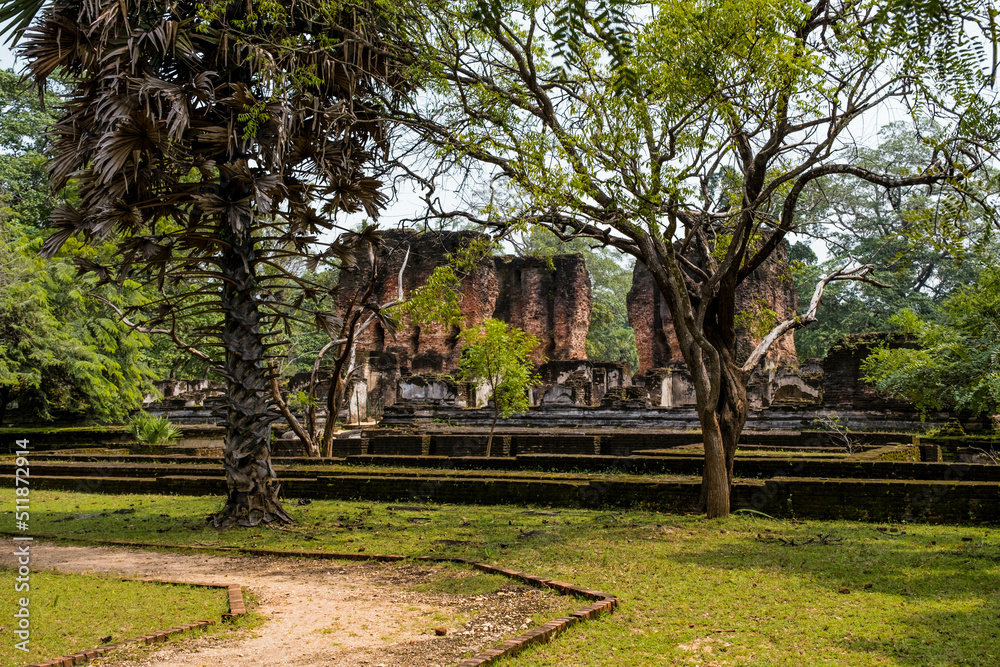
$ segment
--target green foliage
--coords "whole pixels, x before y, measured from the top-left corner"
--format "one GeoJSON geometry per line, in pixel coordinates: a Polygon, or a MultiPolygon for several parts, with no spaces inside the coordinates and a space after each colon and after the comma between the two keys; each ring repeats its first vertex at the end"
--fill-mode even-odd
{"type": "Polygon", "coordinates": [[[489,319],[479,326],[462,331],[462,358],[460,364],[460,379],[464,382],[484,382],[488,388],[497,413],[504,418],[527,411],[530,406],[528,390],[537,380],[533,373],[534,364],[531,359],[531,353],[538,344],[538,338],[496,319],[489,319]]]}
{"type": "Polygon", "coordinates": [[[910,310],[903,310],[890,321],[917,343],[917,349],[898,348],[891,349],[884,345],[876,348],[863,364],[866,380],[875,384],[879,389],[912,400],[922,412],[951,409],[976,415],[990,415],[1000,410],[1000,269],[993,266],[984,270],[977,281],[946,299],[931,317],[922,317],[910,310]]]}
{"type": "Polygon", "coordinates": [[[0,202],[5,220],[39,228],[47,226],[47,218],[57,199],[49,189],[45,167],[47,159],[45,129],[53,119],[49,110],[60,101],[55,91],[56,84],[51,85],[43,92],[47,109],[43,108],[37,92],[30,90],[30,86],[10,70],[0,70],[0,107],[3,111],[0,121],[0,202]]]}
{"type": "Polygon", "coordinates": [[[449,326],[461,326],[463,319],[459,301],[461,290],[461,279],[453,266],[446,264],[434,268],[424,285],[412,291],[410,297],[399,309],[411,317],[416,324],[425,324],[434,322],[449,326]]]}
{"type": "Polygon", "coordinates": [[[318,404],[317,400],[304,391],[300,390],[290,395],[287,400],[289,408],[296,412],[303,412],[318,404]]]}
{"type": "Polygon", "coordinates": [[[736,326],[749,332],[753,338],[761,339],[777,325],[779,321],[778,313],[769,307],[765,298],[761,297],[751,303],[749,309],[737,312],[735,319],[736,326]]]}
{"type": "MultiPolygon", "coordinates": [[[[695,305],[701,285],[711,283],[736,237],[748,242],[732,246],[735,266],[725,271],[745,273],[791,231],[802,231],[831,242],[831,263],[858,260],[880,266],[879,281],[896,280],[896,297],[864,308],[875,287],[835,282],[820,314],[833,328],[801,330],[805,356],[819,356],[844,333],[879,327],[914,293],[948,292],[962,281],[961,255],[953,248],[978,244],[977,222],[995,218],[996,180],[983,168],[1000,126],[993,111],[995,90],[982,86],[996,60],[983,47],[996,40],[995,14],[984,0],[898,1],[864,5],[789,2],[785,0],[658,2],[623,21],[618,1],[520,3],[486,0],[470,5],[429,6],[425,34],[426,62],[440,61],[428,84],[436,95],[418,98],[415,112],[426,128],[422,135],[435,164],[458,165],[439,173],[470,175],[483,164],[496,171],[490,203],[482,209],[490,219],[546,226],[564,235],[580,234],[661,267],[672,263],[662,244],[683,244],[685,259],[709,277],[674,266],[665,276],[683,283],[695,305]],[[876,149],[844,137],[867,132],[863,120],[890,108],[911,110],[908,120],[889,129],[876,149]],[[620,86],[622,66],[628,68],[636,85],[620,86]],[[448,77],[453,62],[468,76],[448,77]]],[[[806,301],[827,265],[799,275],[799,290],[806,301]]],[[[735,313],[721,307],[718,321],[705,325],[729,330],[735,313]]],[[[725,291],[735,289],[736,279],[723,282],[725,291]]]]}
{"type": "MultiPolygon", "coordinates": [[[[794,333],[799,358],[821,357],[844,335],[891,329],[890,318],[906,307],[921,316],[930,316],[937,305],[952,293],[975,280],[978,271],[997,250],[992,228],[993,213],[987,208],[972,204],[947,216],[941,211],[944,204],[940,188],[907,188],[894,193],[877,186],[842,177],[831,177],[820,185],[808,188],[803,198],[804,230],[826,239],[829,250],[826,260],[820,263],[810,247],[800,242],[791,245],[789,259],[799,296],[799,312],[805,312],[819,277],[854,260],[875,265],[874,279],[890,287],[882,288],[871,284],[838,282],[828,285],[819,312],[819,321],[794,333]]],[[[899,174],[914,173],[932,159],[941,129],[929,124],[919,130],[895,122],[882,128],[878,147],[860,149],[860,166],[899,174]]],[[[985,190],[996,189],[987,182],[995,173],[985,172],[981,185],[985,190]]]]}
{"type": "Polygon", "coordinates": [[[152,416],[143,411],[133,417],[130,422],[130,429],[139,444],[151,446],[165,444],[177,440],[182,436],[180,430],[170,422],[168,418],[161,416],[152,416]]]}
{"type": "MultiPolygon", "coordinates": [[[[37,93],[29,91],[15,74],[0,70],[0,103],[5,112],[0,118],[0,419],[10,402],[18,403],[18,417],[28,420],[62,418],[107,422],[120,420],[141,403],[143,393],[151,389],[152,372],[145,352],[151,341],[122,324],[115,313],[92,297],[93,293],[123,307],[144,299],[135,282],[126,281],[116,288],[99,285],[96,277],[78,277],[76,262],[107,258],[114,253],[110,244],[96,244],[92,249],[72,240],[52,262],[43,261],[39,256],[51,209],[61,198],[51,192],[44,167],[48,157],[43,133],[52,116],[42,107],[37,93]]],[[[49,108],[59,101],[55,91],[48,89],[44,92],[49,108]]]]}
{"type": "Polygon", "coordinates": [[[398,309],[419,325],[434,323],[460,328],[464,323],[459,296],[462,290],[461,284],[463,277],[473,271],[482,261],[496,250],[496,243],[487,237],[476,237],[462,244],[458,250],[445,256],[446,264],[437,267],[433,270],[425,283],[412,291],[407,300],[398,309]]]}
{"type": "Polygon", "coordinates": [[[93,277],[78,277],[73,258],[88,258],[110,250],[106,247],[95,250],[74,242],[67,244],[60,256],[51,261],[45,261],[37,255],[44,239],[23,225],[9,224],[0,233],[0,327],[0,411],[16,400],[21,418],[48,420],[56,417],[104,422],[120,420],[141,403],[144,392],[151,390],[152,374],[147,365],[144,350],[150,342],[147,336],[133,332],[105,307],[89,295],[94,292],[119,303],[128,296],[98,285],[93,277]]]}

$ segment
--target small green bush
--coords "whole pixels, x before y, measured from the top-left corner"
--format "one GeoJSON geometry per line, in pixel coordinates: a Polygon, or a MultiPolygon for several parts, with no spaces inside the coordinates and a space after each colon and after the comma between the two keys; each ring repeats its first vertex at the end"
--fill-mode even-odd
{"type": "Polygon", "coordinates": [[[141,411],[130,422],[131,430],[138,443],[150,446],[164,444],[179,439],[181,435],[180,430],[165,417],[153,416],[141,411]]]}

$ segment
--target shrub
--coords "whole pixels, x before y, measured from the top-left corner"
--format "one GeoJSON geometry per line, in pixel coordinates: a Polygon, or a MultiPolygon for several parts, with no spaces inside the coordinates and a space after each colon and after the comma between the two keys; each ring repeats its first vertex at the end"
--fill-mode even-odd
{"type": "Polygon", "coordinates": [[[131,430],[138,443],[150,446],[164,444],[179,439],[181,434],[179,429],[175,426],[165,417],[150,415],[144,412],[139,412],[131,421],[131,430]]]}

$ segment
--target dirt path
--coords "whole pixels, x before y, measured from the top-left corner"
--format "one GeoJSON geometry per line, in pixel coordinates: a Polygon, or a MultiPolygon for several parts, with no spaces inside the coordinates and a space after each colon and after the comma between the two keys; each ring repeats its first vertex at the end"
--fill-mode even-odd
{"type": "MultiPolygon", "coordinates": [[[[266,622],[254,631],[223,638],[198,638],[166,646],[146,658],[105,660],[100,664],[118,667],[202,667],[231,664],[239,667],[368,665],[375,667],[452,665],[466,655],[488,648],[531,625],[537,625],[562,612],[566,601],[550,593],[512,584],[488,595],[470,596],[417,592],[411,587],[435,571],[436,567],[409,564],[353,563],[157,552],[123,548],[59,546],[42,542],[32,545],[32,569],[54,569],[67,572],[102,572],[128,576],[143,576],[185,581],[238,582],[255,595],[266,622]],[[436,627],[447,627],[447,636],[434,636],[436,627]]],[[[2,554],[0,566],[13,566],[12,555],[2,554]]]]}

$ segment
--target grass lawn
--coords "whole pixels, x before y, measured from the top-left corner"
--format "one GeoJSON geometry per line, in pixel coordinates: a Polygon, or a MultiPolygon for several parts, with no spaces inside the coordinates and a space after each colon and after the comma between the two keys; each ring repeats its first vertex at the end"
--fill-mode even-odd
{"type": "MultiPolygon", "coordinates": [[[[0,665],[16,665],[42,661],[184,624],[206,619],[220,620],[222,615],[228,611],[228,598],[225,590],[187,586],[122,581],[99,575],[81,575],[45,572],[31,572],[29,591],[0,596],[0,618],[4,619],[4,641],[0,646],[0,665]],[[17,650],[11,624],[19,597],[29,598],[31,633],[28,653],[17,650]]],[[[4,570],[4,580],[13,582],[16,573],[4,570]]]]}
{"type": "Polygon", "coordinates": [[[558,640],[507,661],[511,665],[792,665],[989,666],[1000,665],[1000,534],[995,528],[917,525],[881,526],[863,523],[780,520],[742,515],[720,520],[637,511],[549,510],[544,508],[437,505],[395,510],[381,503],[324,501],[288,508],[299,523],[289,528],[212,530],[203,519],[221,505],[218,497],[106,496],[36,489],[32,488],[32,533],[164,543],[327,551],[461,556],[495,563],[613,593],[623,598],[621,609],[612,616],[576,626],[558,640]],[[57,519],[122,509],[135,512],[52,523],[57,519]]]}

